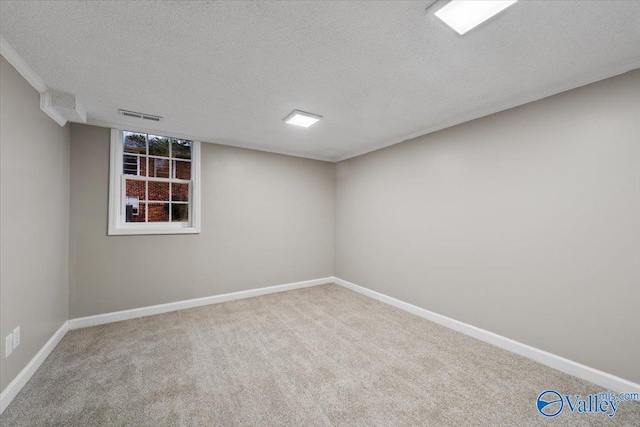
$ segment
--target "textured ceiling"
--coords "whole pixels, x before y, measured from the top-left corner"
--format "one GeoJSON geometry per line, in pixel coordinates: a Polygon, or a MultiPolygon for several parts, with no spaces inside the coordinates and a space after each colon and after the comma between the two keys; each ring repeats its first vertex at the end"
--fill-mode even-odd
{"type": "Polygon", "coordinates": [[[445,2],[439,2],[425,12],[433,0],[408,2],[166,2],[62,2],[48,1],[0,2],[0,32],[49,88],[75,94],[87,110],[89,123],[155,130],[219,143],[334,161],[370,151],[412,137],[640,67],[640,1],[521,1],[462,37],[432,15],[445,2]],[[308,129],[285,125],[282,119],[295,108],[325,116],[322,121],[308,129]],[[164,121],[158,124],[118,116],[119,108],[164,116],[164,121]]]}

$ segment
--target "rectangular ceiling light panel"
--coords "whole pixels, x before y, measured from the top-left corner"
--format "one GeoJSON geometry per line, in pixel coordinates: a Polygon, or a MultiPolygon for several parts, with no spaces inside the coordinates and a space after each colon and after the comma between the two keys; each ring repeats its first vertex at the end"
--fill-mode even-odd
{"type": "Polygon", "coordinates": [[[303,127],[307,128],[322,119],[322,116],[317,115],[305,112],[299,110],[295,110],[284,119],[285,123],[303,127]]]}
{"type": "Polygon", "coordinates": [[[517,0],[501,0],[491,1],[479,0],[475,1],[461,0],[452,0],[434,14],[461,35],[465,33],[517,2],[517,0]]]}

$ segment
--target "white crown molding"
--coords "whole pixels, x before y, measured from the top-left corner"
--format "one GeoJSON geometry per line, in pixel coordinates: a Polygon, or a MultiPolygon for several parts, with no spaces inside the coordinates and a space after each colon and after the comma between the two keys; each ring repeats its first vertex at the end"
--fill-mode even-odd
{"type": "Polygon", "coordinates": [[[291,153],[284,150],[265,149],[265,148],[244,144],[242,145],[227,141],[215,140],[214,142],[211,138],[204,136],[199,136],[173,132],[157,128],[153,129],[135,124],[127,124],[96,120],[88,118],[86,124],[93,126],[146,133],[159,134],[170,137],[197,140],[203,143],[213,144],[237,148],[263,152],[267,153],[320,161],[334,163],[334,161],[329,158],[291,153]]]}
{"type": "MultiPolygon", "coordinates": [[[[315,160],[336,163],[369,153],[447,128],[516,107],[563,92],[631,71],[640,67],[640,59],[633,58],[628,60],[582,76],[568,81],[564,81],[549,88],[535,95],[523,98],[518,96],[469,112],[452,117],[434,126],[416,131],[364,149],[336,158],[291,153],[286,150],[271,149],[226,141],[215,141],[216,144],[315,160]]],[[[32,70],[24,60],[9,44],[4,37],[0,34],[0,52],[38,92],[42,93],[48,90],[41,78],[32,70]]],[[[51,108],[41,107],[45,113],[63,127],[67,120],[51,108]]],[[[87,124],[110,128],[129,128],[121,123],[115,123],[87,120],[87,124]]],[[[159,129],[138,129],[147,132],[162,132],[169,136],[178,136],[159,129]]],[[[198,136],[187,136],[191,139],[206,141],[208,137],[198,136]]],[[[41,105],[47,105],[47,101],[41,99],[41,105]]]]}
{"type": "Polygon", "coordinates": [[[127,320],[164,313],[197,307],[253,297],[308,287],[331,283],[333,282],[333,276],[324,278],[291,283],[236,292],[181,301],[102,314],[73,319],[69,320],[69,328],[72,330],[127,320]]]}
{"type": "Polygon", "coordinates": [[[454,116],[437,125],[408,134],[374,146],[361,150],[352,153],[333,160],[336,163],[366,154],[372,152],[441,130],[526,104],[586,85],[602,80],[623,74],[632,70],[640,68],[640,58],[632,58],[632,59],[607,67],[598,71],[586,74],[580,77],[559,83],[535,95],[524,97],[516,96],[503,101],[462,114],[454,116]]]}
{"type": "Polygon", "coordinates": [[[69,330],[69,322],[65,321],[62,325],[45,344],[18,375],[13,379],[0,395],[0,415],[9,405],[31,378],[69,330]]]}
{"type": "Polygon", "coordinates": [[[640,385],[616,376],[519,342],[497,334],[424,309],[386,295],[355,284],[334,276],[333,282],[346,288],[395,307],[474,338],[527,358],[557,370],[603,387],[608,390],[619,392],[635,392],[640,393],[640,385]]]}
{"type": "Polygon", "coordinates": [[[35,73],[18,53],[12,47],[0,33],[0,53],[39,93],[49,90],[40,77],[35,73]]]}
{"type": "Polygon", "coordinates": [[[55,121],[61,126],[65,125],[67,120],[51,107],[51,98],[46,95],[49,89],[44,82],[39,76],[12,47],[0,33],[0,53],[20,74],[34,89],[40,93],[40,106],[43,112],[55,121]]]}
{"type": "Polygon", "coordinates": [[[242,145],[227,141],[215,140],[214,142],[211,138],[204,136],[199,136],[173,132],[156,128],[156,129],[147,128],[134,124],[130,125],[126,124],[88,119],[86,124],[88,125],[106,128],[112,128],[147,133],[160,134],[171,137],[202,141],[202,143],[207,143],[231,147],[256,151],[267,153],[320,161],[334,163],[334,161],[329,158],[291,153],[284,150],[265,149],[265,148],[244,144],[242,145]]]}

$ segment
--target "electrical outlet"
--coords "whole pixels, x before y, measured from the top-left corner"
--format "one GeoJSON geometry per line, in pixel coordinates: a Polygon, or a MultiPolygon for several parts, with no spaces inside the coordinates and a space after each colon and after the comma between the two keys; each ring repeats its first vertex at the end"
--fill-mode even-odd
{"type": "Polygon", "coordinates": [[[11,332],[5,339],[5,358],[9,357],[11,354],[13,350],[13,335],[11,332]]]}
{"type": "Polygon", "coordinates": [[[13,349],[17,348],[20,344],[20,328],[19,326],[15,328],[12,333],[13,337],[13,349]]]}

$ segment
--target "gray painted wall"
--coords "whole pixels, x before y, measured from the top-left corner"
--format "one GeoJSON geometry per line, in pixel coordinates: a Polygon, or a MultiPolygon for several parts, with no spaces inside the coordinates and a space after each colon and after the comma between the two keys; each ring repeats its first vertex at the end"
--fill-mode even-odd
{"type": "Polygon", "coordinates": [[[39,109],[39,93],[1,56],[0,61],[0,334],[0,390],[4,389],[28,363],[68,317],[68,276],[69,202],[69,126],[61,127],[39,109]],[[4,359],[4,338],[18,325],[21,329],[21,343],[8,358],[4,359]]]}
{"type": "Polygon", "coordinates": [[[66,319],[327,276],[337,276],[406,301],[640,383],[640,177],[640,71],[633,72],[448,129],[334,165],[321,162],[210,144],[202,145],[202,234],[179,236],[107,236],[109,129],[74,124],[61,128],[39,109],[38,93],[2,58],[1,63],[1,234],[0,330],[3,338],[18,324],[22,329],[22,344],[9,359],[0,358],[0,386],[3,390],[66,319]]]}
{"type": "Polygon", "coordinates": [[[635,71],[451,128],[337,164],[337,194],[335,272],[341,278],[436,312],[622,377],[640,384],[640,158],[640,71],[635,71]]]}
{"type": "Polygon", "coordinates": [[[107,236],[107,220],[110,129],[73,124],[71,128],[71,227],[70,318],[78,317],[262,287],[333,276],[335,177],[335,164],[205,143],[202,144],[202,233],[194,235],[107,236]]]}

